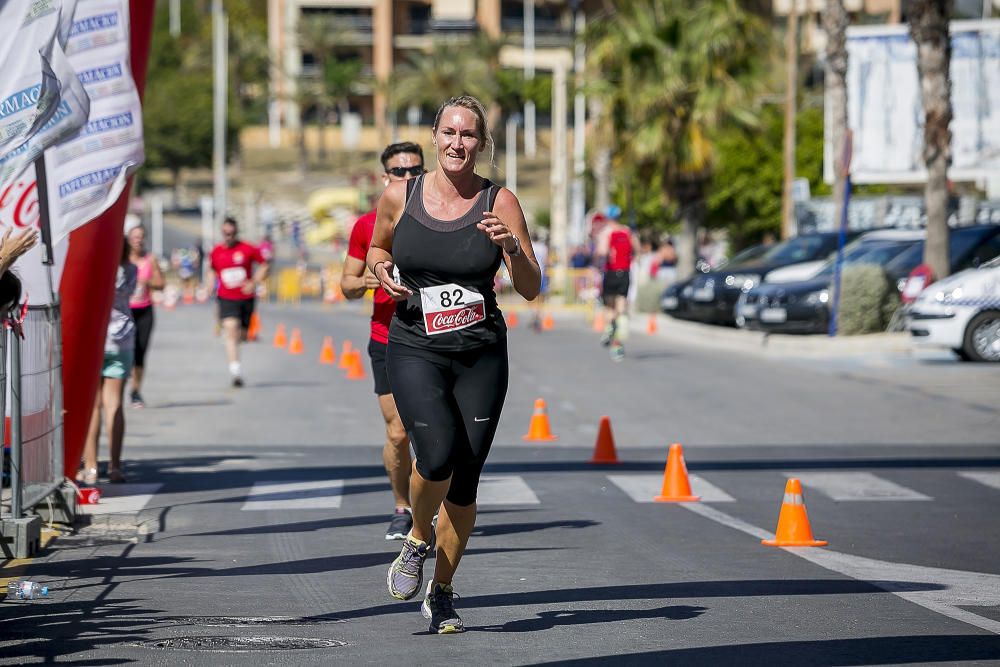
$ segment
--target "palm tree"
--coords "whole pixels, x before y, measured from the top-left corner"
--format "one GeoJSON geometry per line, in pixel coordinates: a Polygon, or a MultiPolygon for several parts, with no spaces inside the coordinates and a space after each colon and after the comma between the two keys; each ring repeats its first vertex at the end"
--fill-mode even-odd
{"type": "Polygon", "coordinates": [[[399,68],[394,74],[387,87],[390,108],[396,111],[410,105],[434,108],[450,97],[467,94],[475,96],[487,107],[496,100],[498,88],[496,78],[496,67],[490,65],[498,61],[500,44],[482,35],[471,40],[444,39],[436,41],[430,50],[411,54],[409,64],[399,68]]]}
{"type": "Polygon", "coordinates": [[[949,127],[952,117],[950,71],[951,46],[949,32],[950,0],[912,0],[909,10],[910,33],[916,44],[918,69],[923,109],[925,115],[923,156],[927,170],[927,181],[925,187],[925,204],[927,215],[927,236],[925,244],[924,259],[938,279],[948,276],[950,272],[947,214],[948,191],[947,186],[947,171],[951,158],[951,133],[949,127]]]}
{"type": "MultiPolygon", "coordinates": [[[[313,62],[313,67],[302,72],[298,86],[311,89],[311,96],[315,106],[319,133],[318,150],[318,157],[321,162],[326,160],[325,128],[329,108],[336,101],[328,87],[328,68],[330,63],[336,59],[334,51],[340,45],[345,44],[347,32],[330,16],[312,14],[301,17],[298,24],[298,38],[301,51],[310,55],[313,62]]],[[[341,88],[336,92],[345,99],[341,88]]],[[[334,81],[340,87],[342,82],[335,79],[334,81]]]]}
{"type": "Polygon", "coordinates": [[[846,80],[848,64],[848,55],[846,45],[846,31],[849,21],[843,0],[827,0],[822,16],[823,27],[827,35],[826,56],[825,93],[829,102],[830,114],[830,134],[835,163],[834,168],[835,177],[833,191],[834,215],[834,224],[839,225],[841,220],[846,180],[841,160],[842,148],[847,129],[847,93],[846,80]]]}
{"type": "Polygon", "coordinates": [[[594,73],[590,80],[603,81],[591,89],[603,98],[615,136],[618,164],[633,165],[639,178],[658,178],[663,199],[674,206],[683,226],[679,237],[678,272],[682,277],[694,272],[697,234],[705,216],[705,194],[712,172],[710,135],[726,121],[752,125],[756,119],[750,105],[759,75],[757,68],[762,50],[770,47],[769,31],[763,22],[743,9],[738,0],[705,0],[694,4],[686,0],[632,0],[618,4],[614,20],[594,22],[595,28],[587,34],[590,65],[594,73]]]}

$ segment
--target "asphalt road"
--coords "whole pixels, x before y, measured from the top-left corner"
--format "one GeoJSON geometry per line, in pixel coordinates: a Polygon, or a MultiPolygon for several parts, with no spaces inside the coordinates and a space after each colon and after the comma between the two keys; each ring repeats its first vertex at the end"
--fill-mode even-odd
{"type": "Polygon", "coordinates": [[[58,539],[27,571],[53,588],[49,600],[0,607],[0,663],[147,664],[526,664],[833,664],[1000,663],[1000,375],[996,368],[884,354],[788,361],[633,336],[625,362],[613,364],[583,322],[558,318],[556,330],[539,335],[522,326],[511,333],[511,388],[481,490],[479,522],[455,583],[467,634],[431,636],[415,602],[394,602],[385,591],[385,570],[400,544],[382,539],[391,504],[380,462],[381,423],[369,380],[348,382],[341,371],[316,363],[323,335],[363,347],[368,332],[362,306],[263,307],[264,340],[246,349],[247,388],[229,389],[221,343],[214,338],[209,304],[158,312],[143,410],[128,410],[127,485],[112,487],[80,533],[58,539]],[[774,531],[787,476],[801,477],[814,533],[831,544],[818,549],[774,549],[759,544],[774,531]],[[659,489],[668,445],[682,442],[699,504],[649,503],[659,489]],[[621,464],[597,467],[588,463],[601,415],[611,418],[621,464]],[[556,442],[524,443],[533,401],[546,399],[556,442]],[[269,345],[277,323],[301,328],[306,354],[294,357],[269,345]],[[235,645],[256,647],[254,654],[206,650],[235,645]]]}

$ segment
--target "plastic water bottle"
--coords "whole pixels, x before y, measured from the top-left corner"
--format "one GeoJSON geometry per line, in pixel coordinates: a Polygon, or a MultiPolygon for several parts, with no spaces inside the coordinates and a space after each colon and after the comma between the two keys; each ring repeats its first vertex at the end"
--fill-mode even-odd
{"type": "Polygon", "coordinates": [[[18,581],[12,581],[8,583],[8,598],[23,600],[48,596],[48,587],[28,580],[22,580],[18,581]]]}

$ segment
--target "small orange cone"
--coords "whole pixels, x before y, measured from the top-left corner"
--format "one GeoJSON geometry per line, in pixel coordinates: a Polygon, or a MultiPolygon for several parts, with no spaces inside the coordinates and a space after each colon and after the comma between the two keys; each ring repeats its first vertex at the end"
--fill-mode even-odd
{"type": "Polygon", "coordinates": [[[273,346],[276,348],[285,348],[288,344],[285,327],[285,324],[279,324],[276,331],[273,342],[273,346]]]}
{"type": "Polygon", "coordinates": [[[597,333],[603,333],[605,327],[604,316],[602,311],[598,310],[594,317],[593,321],[592,330],[597,333]]]}
{"type": "Polygon", "coordinates": [[[529,426],[528,433],[522,437],[523,440],[536,442],[543,441],[551,441],[556,440],[559,436],[552,434],[546,410],[546,402],[541,398],[537,398],[534,404],[534,411],[529,426]]]}
{"type": "Polygon", "coordinates": [[[550,313],[546,313],[542,321],[541,326],[542,331],[550,331],[554,329],[554,321],[552,316],[550,313]]]}
{"type": "Polygon", "coordinates": [[[825,540],[816,540],[813,535],[804,502],[800,479],[792,478],[787,481],[782,505],[779,516],[775,538],[771,540],[762,540],[762,545],[784,547],[825,546],[829,542],[825,540]]]}
{"type": "Polygon", "coordinates": [[[353,347],[351,341],[345,339],[342,349],[340,360],[338,367],[343,370],[349,370],[351,362],[351,358],[353,347]]]}
{"type": "Polygon", "coordinates": [[[319,361],[319,363],[323,365],[331,365],[335,364],[336,360],[332,337],[328,336],[324,338],[319,361]]]}
{"type": "Polygon", "coordinates": [[[676,442],[670,446],[662,485],[661,494],[653,498],[657,502],[699,502],[701,497],[693,496],[684,459],[682,446],[676,442]]]}
{"type": "Polygon", "coordinates": [[[652,335],[658,332],[658,326],[655,314],[650,314],[647,324],[647,334],[652,335]]]}
{"type": "Polygon", "coordinates": [[[194,295],[193,291],[186,290],[183,295],[183,302],[186,306],[194,303],[194,295]]]}
{"type": "Polygon", "coordinates": [[[510,312],[507,316],[506,321],[508,328],[512,329],[517,327],[519,323],[519,319],[516,312],[510,312]]]}
{"type": "Polygon", "coordinates": [[[252,313],[247,333],[247,340],[251,342],[258,340],[260,329],[260,321],[258,313],[256,311],[252,313]]]}
{"type": "Polygon", "coordinates": [[[350,359],[348,368],[346,378],[350,380],[360,380],[365,378],[365,375],[360,353],[357,349],[350,352],[350,359]]]}
{"type": "Polygon", "coordinates": [[[303,354],[304,348],[299,328],[293,328],[288,346],[288,351],[290,354],[297,355],[303,354]]]}
{"type": "Polygon", "coordinates": [[[617,456],[614,440],[611,428],[610,420],[608,416],[602,416],[600,422],[598,434],[593,455],[589,463],[596,464],[615,464],[620,463],[617,456]]]}

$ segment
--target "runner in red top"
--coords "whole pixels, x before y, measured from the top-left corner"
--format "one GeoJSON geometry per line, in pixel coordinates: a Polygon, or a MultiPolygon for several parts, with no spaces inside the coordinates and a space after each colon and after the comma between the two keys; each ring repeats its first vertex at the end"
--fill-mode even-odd
{"type": "MultiPolygon", "coordinates": [[[[399,417],[386,372],[386,355],[389,325],[396,308],[395,302],[379,287],[380,283],[368,269],[365,262],[375,226],[376,214],[374,210],[360,217],[353,227],[341,279],[342,291],[347,299],[360,299],[368,289],[374,289],[374,302],[368,350],[372,366],[375,390],[385,423],[386,439],[383,449],[383,461],[395,499],[395,510],[385,537],[389,540],[402,540],[410,532],[412,521],[409,498],[409,480],[411,465],[408,437],[399,417]]],[[[383,184],[412,178],[424,172],[423,151],[417,143],[405,142],[392,144],[382,153],[381,160],[384,169],[383,184]]]]}
{"type": "Polygon", "coordinates": [[[223,241],[212,250],[210,257],[211,267],[215,275],[214,283],[218,285],[218,314],[222,324],[233,387],[243,387],[243,382],[238,345],[247,340],[247,333],[255,306],[256,288],[266,280],[269,265],[256,246],[239,240],[237,222],[232,218],[227,218],[222,227],[223,241]]]}
{"type": "Polygon", "coordinates": [[[609,346],[612,359],[619,361],[625,357],[623,343],[628,334],[627,309],[627,300],[630,284],[630,271],[632,261],[638,250],[638,240],[629,228],[617,222],[621,212],[617,206],[610,206],[605,224],[597,233],[597,248],[596,253],[602,260],[603,275],[602,284],[602,296],[608,320],[608,324],[601,341],[602,345],[609,346]]]}

